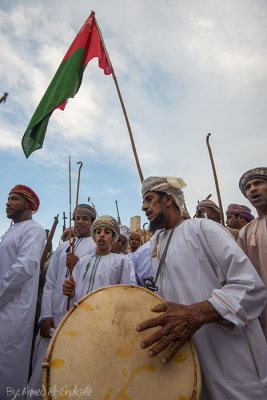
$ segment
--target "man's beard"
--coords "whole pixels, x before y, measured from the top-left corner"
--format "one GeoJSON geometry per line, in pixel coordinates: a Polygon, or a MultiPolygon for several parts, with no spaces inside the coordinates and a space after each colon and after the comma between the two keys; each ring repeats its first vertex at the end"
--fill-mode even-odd
{"type": "Polygon", "coordinates": [[[160,201],[160,211],[158,215],[156,216],[154,220],[150,221],[149,227],[149,231],[153,233],[158,229],[160,229],[164,228],[167,221],[167,209],[164,205],[162,201],[160,201]]]}

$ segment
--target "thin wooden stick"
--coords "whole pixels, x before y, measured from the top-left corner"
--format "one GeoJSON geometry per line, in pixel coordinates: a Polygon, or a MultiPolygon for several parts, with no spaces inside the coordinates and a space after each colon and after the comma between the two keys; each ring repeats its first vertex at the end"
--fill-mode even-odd
{"type": "Polygon", "coordinates": [[[119,213],[118,204],[116,199],[115,201],[117,212],[117,218],[119,225],[121,225],[121,221],[119,213]]]}
{"type": "MultiPolygon", "coordinates": [[[[74,226],[72,242],[71,253],[71,263],[69,268],[70,276],[70,277],[72,276],[73,268],[73,261],[74,247],[76,235],[76,229],[77,215],[78,201],[79,193],[80,177],[80,173],[83,163],[81,162],[77,162],[77,164],[81,164],[80,165],[78,173],[77,191],[76,194],[76,204],[74,218],[74,226]]],[[[70,305],[70,296],[68,296],[67,309],[68,312],[70,305]]],[[[71,236],[70,239],[71,241],[71,236]]]]}
{"type": "Polygon", "coordinates": [[[69,155],[69,227],[70,231],[69,244],[69,251],[71,248],[71,159],[69,155]]]}
{"type": "Polygon", "coordinates": [[[224,217],[222,205],[220,193],[217,177],[215,166],[211,149],[209,142],[209,138],[211,134],[212,133],[209,133],[206,138],[206,142],[208,149],[212,167],[214,178],[216,188],[217,196],[221,214],[221,223],[224,227],[224,217]]]}
{"type": "Polygon", "coordinates": [[[98,217],[98,213],[97,212],[95,206],[90,197],[88,197],[88,202],[90,205],[90,201],[95,212],[97,217],[98,217]]]}
{"type": "Polygon", "coordinates": [[[101,31],[97,22],[96,17],[95,20],[98,31],[107,59],[113,77],[120,101],[125,119],[127,126],[129,134],[133,152],[135,159],[137,167],[141,182],[142,183],[144,179],[136,149],[133,137],[131,128],[124,103],[121,95],[116,76],[109,57],[104,41],[101,31]]]}
{"type": "MultiPolygon", "coordinates": [[[[74,247],[76,235],[76,226],[77,216],[78,200],[79,194],[80,176],[80,172],[83,165],[83,163],[81,162],[77,162],[77,164],[81,164],[80,165],[78,173],[77,189],[76,196],[76,203],[74,219],[74,226],[73,237],[71,253],[74,254],[74,247]]],[[[69,271],[72,272],[72,271],[73,270],[69,271]]]]}

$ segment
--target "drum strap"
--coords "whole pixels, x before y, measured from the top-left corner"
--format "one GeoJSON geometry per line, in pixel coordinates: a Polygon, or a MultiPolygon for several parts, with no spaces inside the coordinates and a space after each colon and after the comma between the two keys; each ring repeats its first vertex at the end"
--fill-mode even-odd
{"type": "Polygon", "coordinates": [[[173,228],[170,233],[165,246],[162,256],[159,263],[157,271],[155,281],[153,276],[150,276],[143,279],[143,283],[146,288],[154,292],[157,291],[158,291],[158,287],[156,285],[158,278],[162,269],[163,264],[165,260],[168,248],[173,234],[175,229],[185,220],[180,220],[173,228]]]}

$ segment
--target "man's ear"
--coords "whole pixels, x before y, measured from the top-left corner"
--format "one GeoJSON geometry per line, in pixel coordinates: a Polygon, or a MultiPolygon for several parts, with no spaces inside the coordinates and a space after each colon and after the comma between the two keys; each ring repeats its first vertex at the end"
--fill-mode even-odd
{"type": "Polygon", "coordinates": [[[163,197],[165,205],[167,206],[171,206],[174,202],[174,200],[172,196],[168,194],[167,194],[163,197]]]}
{"type": "Polygon", "coordinates": [[[26,198],[25,200],[25,208],[27,209],[31,209],[32,210],[30,206],[29,202],[26,198]]]}

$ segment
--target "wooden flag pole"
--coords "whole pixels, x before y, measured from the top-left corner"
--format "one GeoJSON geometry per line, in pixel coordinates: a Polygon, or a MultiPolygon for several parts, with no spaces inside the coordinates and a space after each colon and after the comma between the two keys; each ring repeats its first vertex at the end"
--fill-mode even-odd
{"type": "Polygon", "coordinates": [[[95,21],[101,41],[103,45],[106,57],[107,57],[108,63],[112,73],[113,78],[118,94],[127,126],[133,151],[137,167],[141,182],[142,183],[144,179],[143,176],[136,149],[133,137],[131,128],[127,114],[122,97],[120,91],[115,73],[110,60],[104,41],[101,31],[97,22],[96,18],[95,17],[95,21]]]}
{"type": "Polygon", "coordinates": [[[211,149],[209,142],[209,138],[211,134],[212,133],[209,133],[206,138],[206,142],[208,149],[212,167],[214,178],[216,188],[217,196],[221,214],[221,223],[224,227],[225,224],[224,221],[224,217],[222,205],[220,193],[217,177],[215,166],[211,149]]]}

